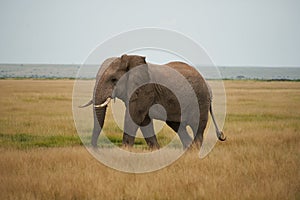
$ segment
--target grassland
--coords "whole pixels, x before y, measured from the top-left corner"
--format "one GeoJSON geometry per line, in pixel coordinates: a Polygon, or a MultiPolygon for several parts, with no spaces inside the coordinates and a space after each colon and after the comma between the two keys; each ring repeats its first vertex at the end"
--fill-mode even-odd
{"type": "Polygon", "coordinates": [[[106,167],[93,158],[81,144],[76,132],[73,121],[71,104],[73,80],[0,80],[0,114],[0,199],[300,199],[300,141],[299,137],[300,129],[300,82],[225,81],[227,97],[227,116],[224,131],[228,138],[226,142],[217,144],[211,153],[205,158],[200,161],[197,150],[191,150],[173,164],[161,170],[145,174],[127,174],[106,167]]]}

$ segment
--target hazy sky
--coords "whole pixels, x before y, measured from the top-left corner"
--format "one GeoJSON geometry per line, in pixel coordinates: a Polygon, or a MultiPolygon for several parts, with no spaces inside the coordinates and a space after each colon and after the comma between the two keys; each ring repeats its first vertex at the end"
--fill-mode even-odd
{"type": "Polygon", "coordinates": [[[103,1],[23,0],[0,0],[0,63],[82,63],[91,51],[100,43],[121,32],[144,27],[157,27],[171,29],[187,35],[203,46],[217,65],[254,66],[300,66],[300,0],[294,0],[208,0],[187,1],[161,0],[137,0],[103,1]]]}

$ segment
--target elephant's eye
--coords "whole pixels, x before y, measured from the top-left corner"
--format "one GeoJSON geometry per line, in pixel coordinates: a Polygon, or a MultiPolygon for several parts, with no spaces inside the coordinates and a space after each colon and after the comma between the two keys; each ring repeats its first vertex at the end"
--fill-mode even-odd
{"type": "Polygon", "coordinates": [[[118,80],[116,78],[113,78],[111,79],[112,83],[115,83],[113,84],[117,83],[118,80]]]}

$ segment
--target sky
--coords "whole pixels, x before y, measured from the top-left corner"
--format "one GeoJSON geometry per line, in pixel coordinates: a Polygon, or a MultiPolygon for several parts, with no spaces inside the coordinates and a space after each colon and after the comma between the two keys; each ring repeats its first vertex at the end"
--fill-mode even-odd
{"type": "Polygon", "coordinates": [[[0,0],[0,63],[36,63],[59,64],[82,64],[93,49],[103,42],[120,33],[139,28],[148,27],[162,28],[176,31],[194,40],[204,48],[216,65],[223,66],[300,66],[300,0],[228,0],[224,1],[218,0],[197,0],[193,1],[155,0],[148,1],[140,0],[83,1],[51,0],[0,0]]]}

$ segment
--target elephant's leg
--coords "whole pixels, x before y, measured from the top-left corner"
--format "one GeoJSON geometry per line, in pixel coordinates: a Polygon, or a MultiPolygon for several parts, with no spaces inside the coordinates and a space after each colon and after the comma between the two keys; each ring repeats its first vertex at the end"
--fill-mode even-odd
{"type": "Polygon", "coordinates": [[[195,144],[197,148],[201,147],[203,140],[203,135],[207,124],[208,118],[208,110],[206,108],[202,108],[203,112],[202,111],[200,117],[199,121],[198,128],[195,134],[195,130],[194,132],[194,144],[195,144]]]}
{"type": "Polygon", "coordinates": [[[104,121],[106,112],[106,108],[95,109],[94,107],[93,111],[94,119],[94,125],[93,130],[92,139],[91,143],[93,147],[97,147],[97,141],[100,134],[102,128],[104,124],[104,121]]]}
{"type": "Polygon", "coordinates": [[[197,148],[201,147],[203,140],[203,136],[205,128],[206,128],[207,120],[202,120],[199,122],[199,126],[194,137],[194,142],[193,142],[197,148]]]}
{"type": "Polygon", "coordinates": [[[144,121],[142,123],[140,128],[149,148],[154,149],[159,149],[160,147],[157,141],[157,139],[154,131],[153,124],[153,120],[152,120],[148,117],[146,117],[144,121]]]}
{"type": "Polygon", "coordinates": [[[95,109],[93,109],[94,123],[93,131],[92,136],[92,142],[91,142],[93,147],[97,147],[97,142],[99,135],[101,131],[101,128],[96,115],[95,109]]]}
{"type": "Polygon", "coordinates": [[[189,147],[190,143],[191,145],[192,140],[187,131],[186,130],[186,125],[181,125],[180,127],[180,122],[178,122],[166,121],[167,125],[169,125],[174,131],[178,133],[180,139],[183,145],[184,149],[189,147]]]}
{"type": "Polygon", "coordinates": [[[138,125],[134,123],[129,114],[129,113],[128,109],[126,109],[125,116],[124,127],[123,140],[122,142],[123,146],[128,147],[132,147],[134,144],[135,137],[137,129],[138,129],[138,125]]]}

